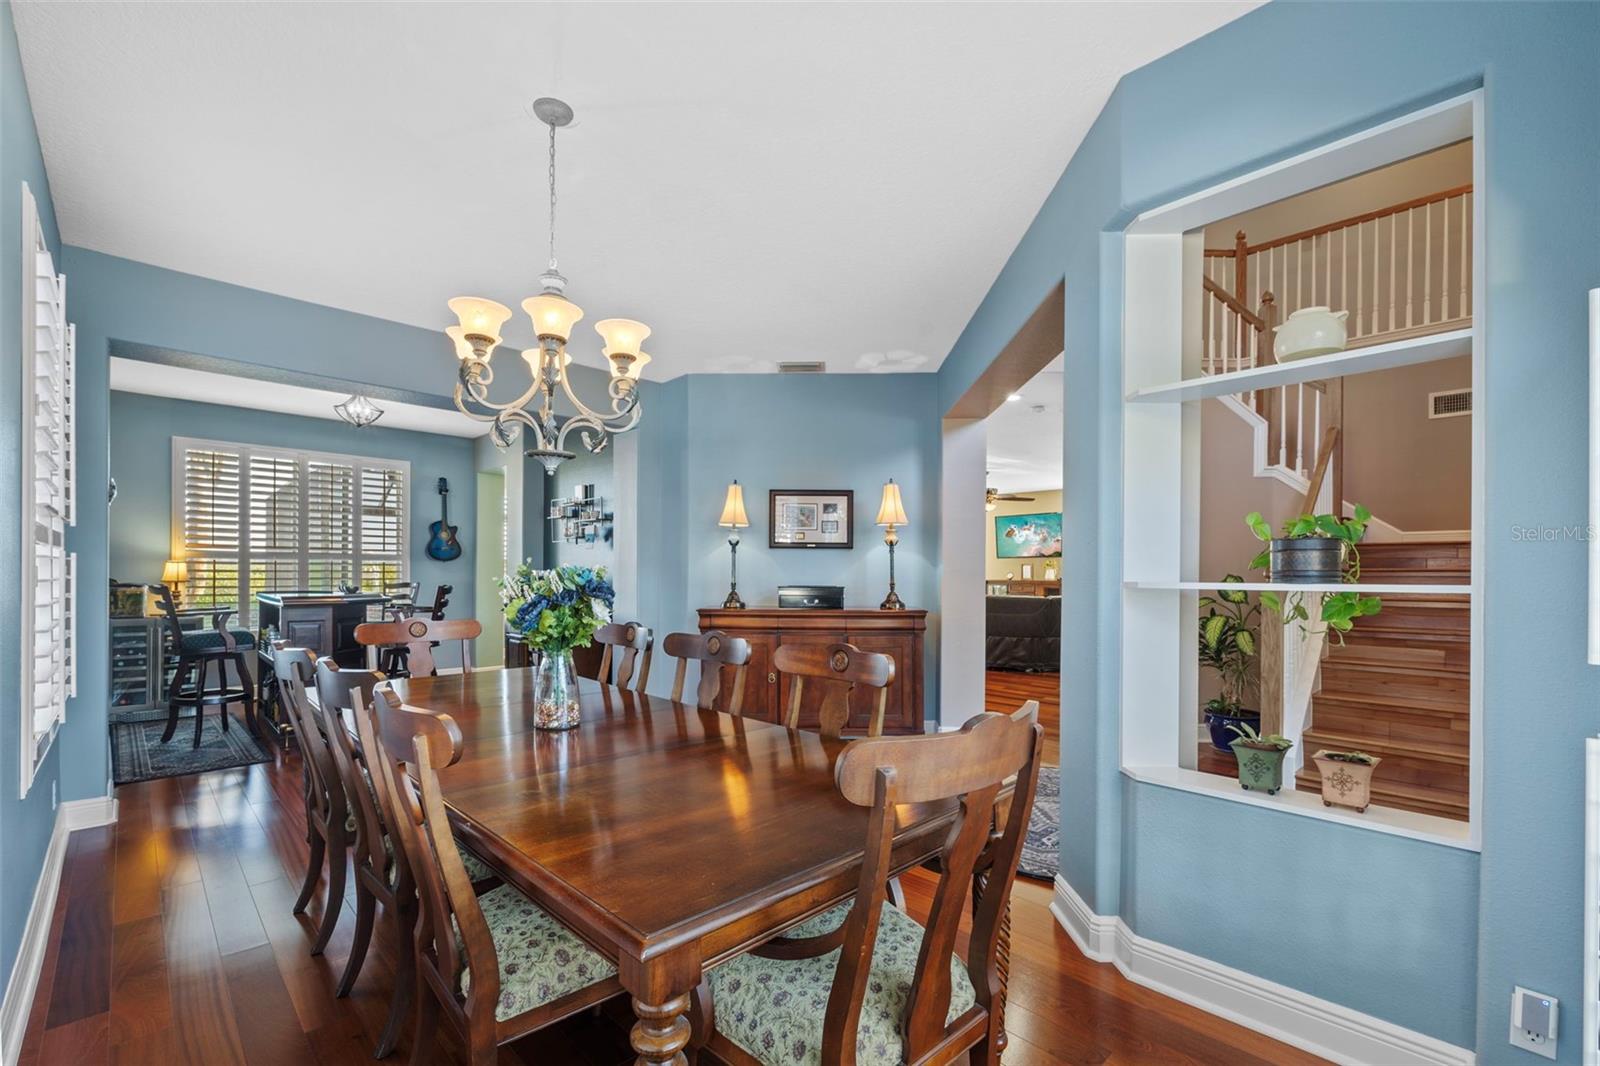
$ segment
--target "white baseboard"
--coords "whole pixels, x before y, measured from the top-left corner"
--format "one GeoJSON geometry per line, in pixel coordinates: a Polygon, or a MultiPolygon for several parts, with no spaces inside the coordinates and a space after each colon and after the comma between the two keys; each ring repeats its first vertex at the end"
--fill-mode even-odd
{"type": "Polygon", "coordinates": [[[114,823],[117,816],[117,799],[107,796],[58,804],[54,825],[28,915],[17,957],[6,985],[3,1003],[0,1007],[0,1062],[5,1066],[15,1066],[35,997],[40,972],[48,946],[48,940],[60,887],[69,835],[72,831],[114,823]]]}
{"type": "Polygon", "coordinates": [[[1337,1062],[1389,1066],[1469,1066],[1476,1061],[1474,1052],[1314,996],[1137,935],[1118,917],[1096,915],[1063,877],[1057,875],[1051,911],[1085,955],[1097,961],[1110,961],[1130,980],[1266,1035],[1337,1062]]]}

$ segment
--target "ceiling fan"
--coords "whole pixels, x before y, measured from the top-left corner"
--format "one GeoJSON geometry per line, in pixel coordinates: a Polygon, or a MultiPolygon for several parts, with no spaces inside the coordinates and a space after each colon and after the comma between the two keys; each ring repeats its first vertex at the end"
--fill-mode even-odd
{"type": "Polygon", "coordinates": [[[1012,501],[1023,502],[1033,502],[1036,497],[1012,493],[1001,493],[992,487],[987,487],[985,493],[985,510],[994,511],[998,502],[1008,502],[1012,501]]]}

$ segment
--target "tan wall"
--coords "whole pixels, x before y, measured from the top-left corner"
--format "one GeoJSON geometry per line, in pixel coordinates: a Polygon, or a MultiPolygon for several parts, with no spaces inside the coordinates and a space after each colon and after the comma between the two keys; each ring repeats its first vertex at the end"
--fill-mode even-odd
{"type": "Polygon", "coordinates": [[[1464,141],[1385,167],[1207,225],[1203,234],[1206,249],[1232,249],[1237,231],[1244,230],[1250,243],[1257,244],[1472,182],[1472,142],[1464,141]]]}
{"type": "Polygon", "coordinates": [[[1033,502],[1011,501],[998,501],[995,511],[985,513],[985,547],[986,555],[985,574],[987,579],[994,580],[1004,579],[1010,570],[1020,580],[1022,562],[1032,563],[1034,579],[1043,579],[1045,565],[1055,566],[1059,575],[1060,559],[998,559],[996,549],[994,517],[1008,515],[1060,512],[1062,508],[1062,492],[1058,490],[1029,491],[1019,493],[1035,497],[1033,502]]]}
{"type": "Polygon", "coordinates": [[[1244,522],[1244,516],[1258,510],[1274,527],[1298,513],[1302,495],[1276,478],[1252,476],[1252,432],[1247,423],[1218,400],[1204,400],[1201,405],[1200,547],[1199,577],[1210,581],[1235,573],[1249,580],[1265,580],[1263,575],[1252,575],[1246,568],[1261,546],[1244,522]]]}
{"type": "Polygon", "coordinates": [[[1377,517],[1405,532],[1469,529],[1470,525],[1472,415],[1430,420],[1427,415],[1429,393],[1471,386],[1471,358],[1461,358],[1348,377],[1345,381],[1345,500],[1367,506],[1377,517]]]}

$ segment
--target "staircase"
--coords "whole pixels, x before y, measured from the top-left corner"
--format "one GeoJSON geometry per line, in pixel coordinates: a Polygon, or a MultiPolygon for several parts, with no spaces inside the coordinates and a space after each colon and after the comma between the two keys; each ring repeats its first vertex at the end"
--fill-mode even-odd
{"type": "MultiPolygon", "coordinates": [[[[1359,620],[1343,646],[1330,644],[1321,665],[1321,688],[1313,694],[1304,739],[1307,766],[1297,776],[1297,789],[1320,791],[1320,775],[1310,756],[1320,749],[1361,750],[1382,758],[1373,780],[1372,797],[1377,804],[1463,820],[1469,813],[1469,662],[1470,612],[1468,595],[1385,595],[1381,614],[1359,620]]],[[[1470,555],[1466,542],[1365,544],[1361,546],[1362,583],[1404,584],[1469,583],[1470,555]]]]}

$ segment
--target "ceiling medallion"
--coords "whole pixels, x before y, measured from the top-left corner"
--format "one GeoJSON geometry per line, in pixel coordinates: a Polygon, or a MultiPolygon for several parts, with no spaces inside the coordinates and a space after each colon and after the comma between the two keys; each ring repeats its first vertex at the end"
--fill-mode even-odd
{"type": "Polygon", "coordinates": [[[359,429],[364,428],[376,422],[386,413],[369,398],[361,394],[354,394],[341,403],[334,405],[333,409],[342,420],[359,429]]]}
{"type": "Polygon", "coordinates": [[[611,412],[596,412],[577,398],[568,379],[567,341],[584,312],[563,295],[568,280],[558,271],[555,247],[556,173],[556,131],[572,122],[573,110],[563,101],[543,97],[532,104],[535,115],[549,127],[549,266],[540,279],[542,292],[521,302],[538,336],[538,346],[521,352],[532,377],[532,384],[520,397],[508,403],[495,403],[487,396],[494,377],[489,363],[512,310],[494,301],[476,297],[457,297],[447,302],[459,323],[444,330],[454,344],[460,368],[453,398],[458,409],[472,419],[491,423],[490,436],[499,448],[511,448],[525,425],[534,438],[524,454],[539,459],[549,475],[565,460],[576,456],[567,443],[574,433],[590,453],[602,452],[612,436],[635,428],[643,414],[636,388],[643,368],[651,359],[641,346],[652,330],[637,321],[615,318],[595,323],[612,373],[608,388],[611,412]],[[553,412],[557,389],[578,413],[559,420],[553,412]]]}

